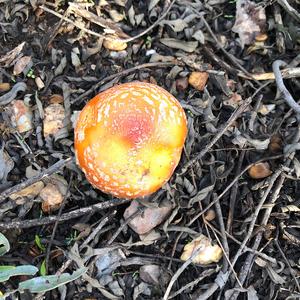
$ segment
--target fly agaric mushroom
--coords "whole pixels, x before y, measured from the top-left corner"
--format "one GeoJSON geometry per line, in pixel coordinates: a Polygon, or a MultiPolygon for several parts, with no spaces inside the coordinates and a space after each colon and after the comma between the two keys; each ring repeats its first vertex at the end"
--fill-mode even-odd
{"type": "Polygon", "coordinates": [[[187,126],[186,117],[183,109],[175,97],[162,88],[156,85],[142,82],[133,82],[115,86],[95,96],[92,100],[88,102],[79,115],[75,128],[75,152],[78,163],[91,184],[102,191],[113,195],[119,198],[131,199],[148,195],[158,190],[171,176],[179,161],[187,133],[187,126]]]}

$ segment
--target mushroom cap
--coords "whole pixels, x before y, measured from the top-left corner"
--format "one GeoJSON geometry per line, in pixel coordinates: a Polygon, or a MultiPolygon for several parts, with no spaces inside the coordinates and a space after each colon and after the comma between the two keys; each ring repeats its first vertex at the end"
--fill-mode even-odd
{"type": "Polygon", "coordinates": [[[187,123],[184,111],[180,104],[175,97],[162,88],[153,84],[141,82],[132,82],[115,86],[97,95],[87,103],[79,115],[75,128],[75,152],[78,163],[91,184],[102,191],[113,195],[119,198],[131,199],[148,195],[158,190],[171,176],[179,161],[187,133],[187,123]]]}

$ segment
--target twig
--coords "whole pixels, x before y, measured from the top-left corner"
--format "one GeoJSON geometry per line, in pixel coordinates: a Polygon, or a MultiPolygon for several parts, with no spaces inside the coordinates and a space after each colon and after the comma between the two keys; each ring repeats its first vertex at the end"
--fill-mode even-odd
{"type": "MultiPolygon", "coordinates": [[[[254,253],[256,255],[264,259],[265,260],[269,261],[271,263],[276,264],[276,259],[269,256],[264,253],[258,251],[251,248],[247,246],[245,246],[244,250],[248,252],[254,253]]],[[[226,231],[227,232],[225,232],[228,237],[229,238],[236,243],[240,245],[241,245],[242,242],[238,240],[233,236],[226,231]]],[[[217,229],[210,223],[206,221],[206,222],[210,224],[209,226],[214,229],[214,231],[218,233],[221,237],[222,236],[221,232],[217,229]]]]}
{"type": "Polygon", "coordinates": [[[173,0],[168,7],[164,13],[162,14],[160,18],[145,30],[144,31],[140,33],[135,36],[128,39],[124,40],[124,42],[129,42],[141,37],[146,34],[158,25],[167,15],[170,10],[174,4],[176,0],[173,0]]]}
{"type": "MultiPolygon", "coordinates": [[[[254,212],[246,235],[239,248],[231,262],[231,264],[232,268],[234,267],[237,261],[243,252],[246,246],[252,235],[255,225],[256,221],[261,210],[271,190],[281,171],[282,170],[277,170],[271,177],[269,181],[269,184],[263,196],[258,203],[254,212]]],[[[201,295],[201,298],[197,298],[202,300],[207,299],[216,292],[218,288],[222,288],[227,282],[232,271],[232,269],[231,268],[226,274],[226,276],[223,276],[222,279],[221,285],[217,282],[218,278],[218,276],[214,283],[204,294],[206,295],[201,295]]],[[[244,284],[240,280],[239,284],[244,284]]]]}
{"type": "Polygon", "coordinates": [[[120,225],[118,229],[112,236],[108,242],[105,244],[110,245],[111,245],[123,229],[129,222],[137,216],[139,216],[144,211],[145,207],[141,207],[126,219],[123,224],[120,225]]]}
{"type": "Polygon", "coordinates": [[[277,1],[287,12],[288,13],[296,20],[299,22],[300,22],[300,15],[297,10],[292,7],[287,0],[277,0],[277,1]]]}
{"type": "Polygon", "coordinates": [[[0,198],[0,203],[2,202],[13,193],[16,193],[39,181],[51,175],[68,164],[68,163],[72,161],[73,157],[71,157],[64,160],[61,160],[57,162],[53,165],[51,166],[47,169],[41,172],[36,176],[30,178],[8,189],[1,193],[0,198]]]}
{"type": "MultiPolygon", "coordinates": [[[[79,15],[86,18],[92,22],[99,25],[103,27],[107,27],[111,28],[120,35],[121,28],[120,30],[118,27],[118,31],[113,25],[115,24],[111,24],[106,20],[104,19],[99,17],[88,11],[86,11],[82,12],[79,8],[78,10],[78,5],[72,3],[71,8],[72,9],[79,15]]],[[[133,37],[132,37],[125,39],[121,39],[117,38],[115,39],[125,43],[130,42],[143,36],[149,32],[154,28],[159,25],[159,24],[167,15],[170,10],[174,4],[176,0],[173,0],[170,4],[169,6],[159,19],[145,30],[133,37]]],[[[58,13],[53,10],[48,8],[41,4],[40,8],[58,17],[63,20],[72,24],[82,30],[90,34],[101,38],[105,38],[105,34],[99,34],[86,28],[80,24],[75,22],[68,18],[58,13]]],[[[121,36],[124,36],[124,32],[123,35],[121,36]]]]}
{"type": "MultiPolygon", "coordinates": [[[[285,180],[285,176],[282,172],[272,195],[270,201],[268,202],[268,206],[265,210],[261,224],[263,226],[265,226],[268,222],[270,216],[274,205],[278,197],[285,180]]],[[[240,272],[240,274],[239,278],[242,283],[244,283],[251,268],[252,263],[254,258],[255,257],[253,253],[250,253],[247,257],[243,266],[240,272]]],[[[259,247],[263,234],[262,232],[259,232],[255,238],[255,240],[252,249],[256,250],[259,247]]],[[[290,165],[295,155],[295,152],[292,153],[288,155],[286,162],[285,160],[284,166],[287,167],[290,165]]],[[[299,125],[298,130],[298,131],[293,140],[294,144],[298,142],[300,138],[300,127],[299,125]]],[[[234,293],[233,293],[230,299],[231,300],[237,299],[239,293],[238,291],[234,293]]]]}
{"type": "Polygon", "coordinates": [[[61,215],[67,199],[69,195],[69,191],[72,183],[73,181],[73,173],[71,173],[71,176],[68,184],[66,193],[63,198],[63,200],[59,209],[57,216],[58,217],[54,225],[49,243],[47,247],[46,256],[45,260],[46,270],[48,270],[48,265],[51,249],[52,245],[55,235],[56,231],[59,221],[59,219],[61,215]]]}
{"type": "MultiPolygon", "coordinates": [[[[64,20],[61,17],[58,23],[55,27],[55,28],[52,32],[50,38],[49,38],[47,43],[46,44],[46,48],[45,46],[44,51],[46,50],[53,41],[58,33],[58,31],[62,24],[64,20]]],[[[69,8],[67,8],[64,13],[63,17],[67,17],[69,13],[69,8]]],[[[50,81],[47,87],[47,83],[46,86],[46,90],[49,85],[50,83],[50,81]]]]}
{"type": "Polygon", "coordinates": [[[242,253],[244,248],[251,237],[259,214],[267,198],[268,197],[275,182],[279,176],[281,171],[279,168],[274,174],[270,177],[267,189],[265,190],[264,194],[257,205],[252,217],[251,220],[247,233],[240,247],[234,257],[231,264],[235,265],[235,264],[242,253]]]}
{"type": "Polygon", "coordinates": [[[254,123],[257,116],[257,113],[261,105],[261,102],[263,98],[263,96],[261,93],[258,97],[258,98],[253,109],[252,108],[251,117],[249,121],[249,130],[253,132],[254,130],[254,123]]]}
{"type": "MultiPolygon", "coordinates": [[[[279,30],[277,28],[276,35],[276,43],[279,53],[284,53],[285,51],[285,41],[283,33],[279,30]]],[[[280,7],[277,3],[274,3],[274,17],[275,23],[279,26],[283,26],[282,18],[281,14],[280,7]]]]}
{"type": "Polygon", "coordinates": [[[166,62],[154,62],[152,63],[147,63],[136,66],[111,75],[103,79],[96,84],[92,86],[92,88],[88,90],[76,98],[71,101],[72,104],[81,100],[88,96],[99,88],[105,83],[118,77],[124,76],[138,70],[146,68],[157,67],[165,67],[172,66],[176,64],[176,62],[172,63],[166,62]]]}
{"type": "MultiPolygon", "coordinates": [[[[226,51],[216,36],[213,32],[210,26],[206,20],[204,16],[195,9],[192,10],[200,17],[206,28],[209,33],[215,42],[218,47],[229,60],[240,70],[246,75],[252,78],[251,72],[250,74],[233,56],[226,51]]],[[[261,83],[255,80],[254,80],[260,87],[261,83]]]]}
{"type": "MultiPolygon", "coordinates": [[[[82,250],[90,241],[94,239],[97,234],[110,219],[115,216],[116,212],[118,211],[114,210],[109,216],[106,216],[103,218],[102,219],[98,225],[93,231],[85,240],[79,247],[79,250],[82,250]]],[[[70,265],[73,261],[71,258],[67,259],[56,273],[56,275],[61,275],[70,265]]]]}
{"type": "Polygon", "coordinates": [[[74,21],[59,13],[51,9],[50,9],[43,5],[41,5],[40,8],[47,12],[52,14],[61,19],[73,25],[83,31],[92,35],[96,36],[100,38],[103,38],[103,35],[101,34],[99,34],[93,31],[88,29],[84,26],[79,23],[75,22],[74,21]]]}
{"type": "Polygon", "coordinates": [[[229,257],[229,247],[227,237],[225,231],[226,233],[225,226],[223,216],[220,203],[218,199],[215,204],[216,213],[218,220],[218,221],[220,228],[222,241],[222,245],[224,249],[224,256],[222,270],[224,274],[226,272],[228,267],[229,257]]]}
{"type": "MultiPolygon", "coordinates": [[[[291,67],[283,69],[280,71],[283,78],[287,79],[291,78],[295,78],[300,77],[300,68],[298,67],[291,67]]],[[[267,73],[252,74],[252,77],[256,79],[256,80],[263,81],[270,80],[274,81],[276,78],[275,79],[275,74],[272,72],[265,72],[267,73]]],[[[243,77],[249,79],[251,79],[248,77],[243,77]]],[[[241,75],[238,76],[242,77],[241,75]]]]}
{"type": "MultiPolygon", "coordinates": [[[[222,249],[225,258],[223,259],[226,260],[228,265],[230,266],[231,271],[234,275],[238,283],[240,288],[243,288],[242,283],[240,282],[236,272],[235,273],[234,266],[231,264],[228,253],[227,254],[225,250],[222,246],[222,244],[219,239],[215,231],[210,227],[212,230],[214,234],[217,241],[218,241],[219,245],[222,249]]],[[[226,266],[226,270],[223,265],[222,269],[222,271],[224,274],[227,270],[227,265],[224,264],[224,263],[222,264],[226,266]]],[[[222,231],[221,236],[223,239],[223,234],[226,238],[225,229],[224,227],[224,233],[222,231]]],[[[224,226],[224,221],[223,223],[223,228],[224,226]]],[[[208,221],[207,224],[209,224],[208,221]]],[[[226,241],[227,243],[227,238],[226,241]]]]}
{"type": "MultiPolygon", "coordinates": [[[[237,75],[239,71],[232,67],[227,63],[216,55],[215,51],[213,51],[208,47],[204,45],[203,48],[204,51],[214,63],[218,64],[221,68],[226,70],[230,73],[234,75],[237,75]]],[[[249,78],[248,75],[247,78],[249,78]]]]}
{"type": "Polygon", "coordinates": [[[300,291],[300,286],[298,281],[294,273],[295,273],[291,266],[291,265],[285,254],[281,248],[278,240],[278,238],[277,236],[274,240],[275,244],[284,260],[288,267],[291,275],[293,277],[293,281],[294,280],[298,290],[299,293],[300,291]]]}
{"type": "Polygon", "coordinates": [[[187,267],[191,264],[193,259],[199,254],[199,252],[203,250],[201,245],[198,245],[193,252],[193,253],[189,258],[175,273],[172,277],[168,285],[164,295],[163,298],[163,300],[167,300],[174,284],[178,278],[187,267]]]}
{"type": "Polygon", "coordinates": [[[266,160],[277,159],[283,156],[281,155],[276,155],[276,156],[264,158],[250,164],[242,170],[240,174],[235,177],[230,183],[223,191],[220,195],[219,195],[212,201],[199,213],[195,216],[193,218],[189,223],[188,226],[189,226],[202,215],[210,209],[216,202],[217,201],[221,199],[230,189],[240,178],[242,175],[254,165],[258,163],[266,161],[266,160]]]}
{"type": "Polygon", "coordinates": [[[95,212],[93,211],[103,210],[112,207],[125,204],[129,202],[129,200],[121,199],[114,199],[112,200],[103,202],[83,208],[78,209],[67,213],[62,214],[61,217],[57,216],[53,216],[45,217],[40,219],[36,219],[20,221],[16,221],[6,222],[0,223],[0,229],[6,229],[27,228],[55,223],[58,219],[60,223],[61,222],[79,217],[88,213],[95,212]]]}
{"type": "Polygon", "coordinates": [[[196,278],[194,281],[190,282],[182,287],[180,289],[169,296],[168,299],[171,299],[183,293],[186,289],[191,288],[198,284],[201,281],[207,277],[211,276],[212,274],[216,272],[216,270],[212,269],[206,269],[208,270],[204,270],[204,272],[199,276],[201,277],[196,278]]]}
{"type": "Polygon", "coordinates": [[[251,103],[252,99],[248,98],[234,111],[226,123],[206,146],[204,149],[188,162],[183,166],[180,173],[182,174],[186,172],[189,167],[193,165],[196,161],[200,160],[212,147],[222,136],[235,121],[243,112],[250,103],[251,103]]]}
{"type": "MultiPolygon", "coordinates": [[[[232,225],[234,217],[235,206],[238,188],[238,182],[235,182],[233,186],[231,191],[230,198],[229,208],[227,221],[226,228],[227,232],[229,232],[229,234],[232,230],[232,225]]],[[[244,160],[245,152],[242,152],[240,155],[236,171],[236,176],[238,176],[240,174],[242,166],[243,160],[244,160]]]]}
{"type": "MultiPolygon", "coordinates": [[[[254,252],[250,252],[252,253],[249,253],[244,262],[239,275],[239,279],[242,284],[245,282],[248,275],[252,267],[254,259],[256,254],[254,252]]],[[[271,199],[270,203],[274,203],[276,200],[283,183],[282,179],[284,178],[281,176],[277,184],[274,192],[271,199]]],[[[259,232],[255,238],[253,245],[251,249],[256,250],[257,250],[259,246],[263,236],[263,232],[259,232]]],[[[240,292],[236,291],[231,295],[230,300],[238,299],[236,298],[238,297],[240,292]]],[[[262,225],[266,224],[265,222],[261,222],[262,225]]],[[[264,215],[266,216],[266,210],[264,215]]],[[[238,287],[237,283],[235,287],[238,287]]]]}
{"type": "Polygon", "coordinates": [[[275,77],[276,83],[279,90],[282,94],[284,98],[284,99],[291,108],[298,114],[300,114],[300,105],[295,101],[290,93],[285,86],[283,80],[280,69],[280,67],[288,65],[286,63],[280,60],[277,60],[273,62],[272,66],[275,77]]]}
{"type": "MultiPolygon", "coordinates": [[[[69,5],[68,9],[72,12],[88,20],[93,23],[105,28],[107,28],[111,31],[117,33],[115,34],[122,39],[119,40],[124,42],[126,41],[122,38],[128,38],[128,35],[123,32],[120,27],[118,27],[115,23],[95,14],[81,7],[81,5],[77,3],[69,2],[69,5]]],[[[101,36],[105,38],[105,35],[101,36]]]]}
{"type": "Polygon", "coordinates": [[[115,214],[118,212],[115,210],[112,212],[107,216],[103,217],[99,224],[98,224],[96,228],[95,227],[91,233],[80,246],[79,248],[80,250],[85,247],[88,243],[94,239],[98,233],[109,220],[110,219],[115,216],[115,214]]]}

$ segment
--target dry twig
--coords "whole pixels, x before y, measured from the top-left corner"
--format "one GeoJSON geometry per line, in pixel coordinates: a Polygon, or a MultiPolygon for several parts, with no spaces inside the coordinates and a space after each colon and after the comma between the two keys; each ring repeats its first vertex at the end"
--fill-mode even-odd
{"type": "Polygon", "coordinates": [[[8,189],[1,193],[0,198],[0,203],[2,202],[13,193],[16,193],[39,181],[53,174],[65,166],[72,161],[71,157],[64,160],[61,160],[57,162],[53,165],[51,166],[47,169],[41,172],[36,176],[30,178],[8,189]]]}
{"type": "Polygon", "coordinates": [[[282,75],[280,71],[280,67],[288,65],[286,63],[280,60],[275,60],[272,65],[274,74],[275,76],[277,86],[279,90],[282,94],[283,95],[284,99],[291,108],[298,114],[300,114],[300,105],[295,101],[290,93],[285,86],[283,80],[282,75]]]}
{"type": "Polygon", "coordinates": [[[193,158],[183,166],[180,173],[182,174],[186,172],[188,168],[192,166],[195,162],[201,159],[212,147],[222,136],[235,121],[244,111],[251,102],[253,100],[250,98],[248,98],[234,111],[226,123],[218,132],[211,141],[207,144],[205,148],[193,158]]]}
{"type": "Polygon", "coordinates": [[[45,260],[46,270],[48,270],[48,264],[51,250],[52,244],[54,240],[55,234],[58,226],[59,220],[59,219],[61,215],[67,199],[69,195],[69,191],[72,183],[73,181],[73,173],[71,173],[71,177],[69,181],[66,193],[63,198],[63,200],[59,209],[57,216],[58,217],[53,227],[51,237],[48,245],[47,248],[45,260]]]}
{"type": "Polygon", "coordinates": [[[112,207],[125,204],[129,202],[129,200],[121,199],[114,199],[112,200],[103,202],[93,205],[75,210],[71,211],[72,212],[65,213],[60,216],[53,216],[45,217],[40,219],[36,219],[20,221],[16,221],[6,222],[0,223],[0,229],[8,229],[25,228],[29,228],[37,226],[45,225],[53,223],[57,221],[61,222],[72,219],[77,218],[83,215],[112,207]]]}
{"type": "MultiPolygon", "coordinates": [[[[285,176],[282,172],[282,168],[278,171],[280,176],[267,207],[265,210],[261,224],[263,227],[267,224],[271,214],[272,210],[282,188],[285,180],[285,176]]],[[[254,253],[249,253],[241,270],[239,278],[242,283],[244,283],[250,271],[255,255],[254,253]]],[[[263,237],[263,233],[259,232],[256,236],[252,249],[257,250],[263,237]]],[[[295,151],[287,156],[287,159],[284,164],[284,167],[288,167],[291,163],[295,155],[295,151]]],[[[294,142],[297,143],[300,137],[300,126],[297,133],[294,138],[294,142]]],[[[239,292],[234,292],[229,300],[234,300],[238,298],[239,292]]]]}
{"type": "MultiPolygon", "coordinates": [[[[88,11],[81,8],[80,5],[73,3],[69,4],[71,9],[77,14],[83,17],[96,24],[109,29],[116,33],[120,37],[124,37],[114,39],[125,43],[130,42],[143,36],[149,32],[154,28],[159,25],[159,24],[167,15],[174,4],[176,0],[173,0],[170,4],[166,10],[156,22],[155,22],[145,30],[135,36],[127,38],[127,34],[126,34],[117,26],[113,23],[88,11]]],[[[92,35],[96,36],[100,38],[105,38],[105,34],[100,34],[86,28],[80,24],[53,10],[41,4],[40,8],[58,17],[63,20],[92,35]]]]}
{"type": "Polygon", "coordinates": [[[72,104],[79,101],[83,99],[101,87],[103,84],[112,80],[115,78],[124,76],[141,69],[159,67],[165,67],[172,66],[176,64],[176,62],[172,63],[166,62],[155,62],[153,63],[147,63],[143,64],[127,69],[124,70],[118,73],[110,75],[100,81],[96,84],[94,85],[88,90],[76,98],[71,101],[72,104]]]}
{"type": "Polygon", "coordinates": [[[300,22],[300,15],[298,11],[291,6],[288,0],[277,0],[277,1],[287,12],[288,13],[297,21],[300,22]]]}

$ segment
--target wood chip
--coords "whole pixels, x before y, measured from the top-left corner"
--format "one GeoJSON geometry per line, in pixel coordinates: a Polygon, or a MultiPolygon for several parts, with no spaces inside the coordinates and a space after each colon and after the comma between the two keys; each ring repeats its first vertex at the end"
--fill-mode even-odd
{"type": "Polygon", "coordinates": [[[199,91],[203,91],[207,82],[209,76],[207,72],[192,72],[189,77],[189,84],[199,91]]]}
{"type": "Polygon", "coordinates": [[[59,209],[60,206],[63,200],[63,196],[58,189],[54,184],[49,183],[47,186],[42,189],[39,195],[43,201],[42,204],[42,210],[47,213],[59,209]]]}
{"type": "Polygon", "coordinates": [[[20,191],[16,193],[14,193],[9,196],[11,200],[16,200],[19,198],[29,197],[33,198],[37,196],[41,191],[44,187],[44,183],[41,181],[39,181],[35,183],[20,191]]]}
{"type": "Polygon", "coordinates": [[[112,38],[105,38],[103,44],[104,47],[109,50],[116,51],[121,51],[126,49],[127,47],[127,43],[125,43],[120,40],[112,38]]]}
{"type": "Polygon", "coordinates": [[[180,258],[181,260],[185,261],[189,259],[194,253],[197,249],[201,248],[200,252],[194,257],[192,261],[195,263],[202,264],[206,265],[214,262],[218,262],[222,257],[223,253],[222,249],[217,245],[212,245],[212,244],[209,238],[202,234],[200,236],[196,238],[191,242],[185,245],[184,250],[180,258]]]}
{"type": "Polygon", "coordinates": [[[11,111],[12,115],[11,116],[11,120],[13,124],[17,129],[19,133],[23,133],[28,131],[32,129],[33,128],[32,123],[32,114],[31,109],[27,106],[23,100],[13,100],[11,104],[11,111]]]}
{"type": "Polygon", "coordinates": [[[263,162],[255,164],[248,170],[248,172],[251,178],[256,179],[262,179],[267,177],[271,175],[272,173],[271,169],[270,171],[270,166],[268,162],[263,162]]]}
{"type": "Polygon", "coordinates": [[[10,88],[11,88],[9,83],[0,83],[0,92],[6,92],[10,90],[10,88]]]}
{"type": "Polygon", "coordinates": [[[63,121],[65,117],[65,111],[64,107],[60,104],[54,103],[56,104],[51,104],[45,109],[44,128],[44,136],[46,137],[50,135],[53,135],[59,131],[64,126],[63,121]]]}

